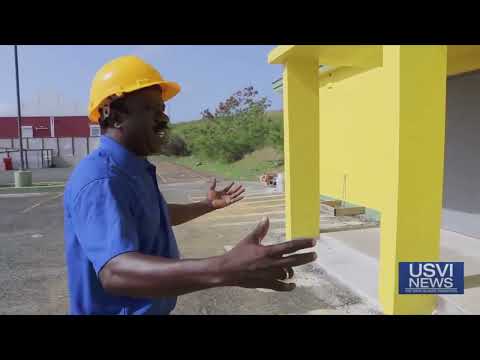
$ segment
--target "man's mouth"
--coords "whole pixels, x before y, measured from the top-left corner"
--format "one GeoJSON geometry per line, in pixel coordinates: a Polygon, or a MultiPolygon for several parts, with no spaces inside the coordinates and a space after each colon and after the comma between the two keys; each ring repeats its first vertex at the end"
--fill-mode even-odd
{"type": "Polygon", "coordinates": [[[155,135],[161,137],[165,137],[167,134],[168,129],[169,131],[169,125],[167,121],[161,121],[153,128],[155,135]]]}
{"type": "Polygon", "coordinates": [[[154,131],[155,135],[160,137],[164,137],[166,136],[167,128],[166,130],[163,126],[162,128],[158,128],[154,129],[154,131]]]}

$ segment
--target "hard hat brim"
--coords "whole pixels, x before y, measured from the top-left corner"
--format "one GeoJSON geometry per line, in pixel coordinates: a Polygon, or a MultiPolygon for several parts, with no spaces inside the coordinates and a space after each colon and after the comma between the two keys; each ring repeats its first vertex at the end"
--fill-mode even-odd
{"type": "Polygon", "coordinates": [[[164,102],[168,101],[174,97],[180,92],[181,88],[179,84],[175,82],[166,81],[162,82],[161,82],[157,85],[161,86],[162,90],[162,98],[164,102]]]}
{"type": "MultiPolygon", "coordinates": [[[[149,87],[157,85],[162,88],[162,101],[166,102],[176,96],[180,91],[181,87],[178,83],[170,81],[158,81],[156,82],[146,83],[129,91],[125,91],[121,94],[117,94],[120,96],[149,87]]],[[[98,123],[100,118],[99,107],[103,104],[98,104],[92,112],[88,116],[90,121],[94,123],[98,123]]]]}

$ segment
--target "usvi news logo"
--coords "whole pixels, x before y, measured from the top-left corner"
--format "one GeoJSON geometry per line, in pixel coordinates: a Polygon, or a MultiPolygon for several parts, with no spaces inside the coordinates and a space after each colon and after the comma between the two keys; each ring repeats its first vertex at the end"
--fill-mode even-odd
{"type": "Polygon", "coordinates": [[[464,262],[399,262],[399,294],[464,294],[464,262]]]}

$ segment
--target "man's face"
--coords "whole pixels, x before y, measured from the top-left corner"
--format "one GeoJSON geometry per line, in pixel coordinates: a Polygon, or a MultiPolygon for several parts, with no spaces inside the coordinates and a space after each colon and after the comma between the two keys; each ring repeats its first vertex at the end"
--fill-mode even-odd
{"type": "Polygon", "coordinates": [[[129,94],[125,100],[125,105],[128,110],[128,114],[122,123],[123,130],[123,134],[126,144],[135,151],[137,155],[146,156],[159,152],[167,137],[169,118],[164,112],[165,108],[160,87],[152,87],[129,94]]]}

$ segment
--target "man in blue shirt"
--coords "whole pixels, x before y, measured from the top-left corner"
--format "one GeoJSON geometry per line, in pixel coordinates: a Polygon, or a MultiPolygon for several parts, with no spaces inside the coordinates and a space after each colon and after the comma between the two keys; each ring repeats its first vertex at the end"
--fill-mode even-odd
{"type": "Polygon", "coordinates": [[[293,277],[293,267],[313,261],[316,253],[291,254],[315,246],[315,239],[298,239],[276,245],[264,246],[260,243],[268,231],[268,218],[264,220],[229,252],[223,255],[204,259],[181,260],[172,226],[179,225],[212,211],[226,207],[242,199],[243,187],[231,185],[217,192],[215,182],[210,186],[206,200],[191,204],[167,204],[158,187],[155,168],[145,157],[159,152],[167,134],[169,118],[164,114],[166,101],[179,92],[179,85],[164,80],[154,68],[135,57],[128,56],[119,58],[107,64],[96,74],[91,90],[89,116],[91,120],[99,122],[103,132],[99,147],[77,165],[67,184],[64,197],[65,219],[65,252],[67,264],[71,314],[122,314],[157,315],[168,314],[174,309],[177,296],[208,288],[223,286],[237,286],[249,288],[265,288],[281,291],[291,291],[295,285],[281,281],[293,277]]]}

